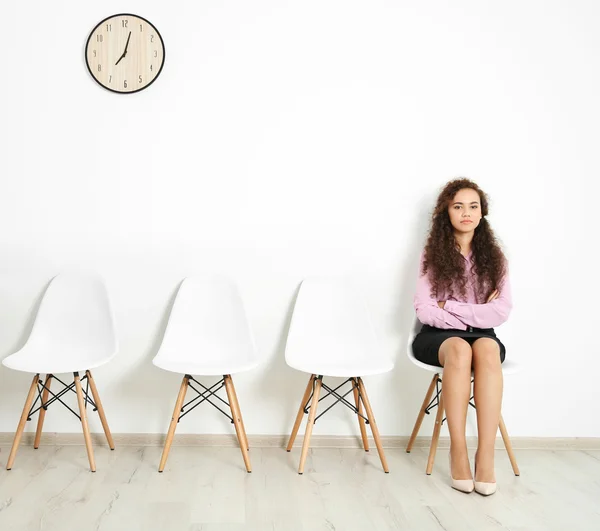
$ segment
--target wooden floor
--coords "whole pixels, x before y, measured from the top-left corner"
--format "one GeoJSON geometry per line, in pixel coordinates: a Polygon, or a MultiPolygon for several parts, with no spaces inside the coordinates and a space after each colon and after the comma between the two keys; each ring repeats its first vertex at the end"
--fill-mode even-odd
{"type": "Polygon", "coordinates": [[[416,448],[410,455],[398,449],[387,449],[391,474],[384,474],[376,451],[319,448],[310,451],[303,477],[296,474],[300,449],[287,453],[283,449],[257,448],[251,450],[253,473],[247,474],[239,450],[234,448],[173,447],[164,474],[156,472],[162,449],[158,447],[121,447],[112,452],[105,447],[96,447],[97,473],[90,473],[84,446],[48,446],[35,450],[23,445],[11,472],[4,470],[9,448],[0,448],[0,530],[121,531],[185,530],[194,531],[282,530],[379,531],[388,529],[466,531],[502,530],[521,531],[554,530],[600,530],[600,451],[567,451],[517,450],[522,477],[514,477],[505,453],[497,451],[498,492],[487,499],[474,493],[468,495],[452,490],[448,484],[447,450],[440,449],[433,476],[425,476],[426,450],[416,448]]]}

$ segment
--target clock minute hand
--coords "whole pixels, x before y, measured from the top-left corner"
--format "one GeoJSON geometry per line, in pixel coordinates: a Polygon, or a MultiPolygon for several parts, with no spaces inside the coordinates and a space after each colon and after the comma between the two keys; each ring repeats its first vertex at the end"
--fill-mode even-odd
{"type": "Polygon", "coordinates": [[[131,31],[130,30],[128,37],[123,55],[126,55],[131,35],[131,31]]]}
{"type": "Polygon", "coordinates": [[[118,64],[127,54],[128,45],[130,40],[131,35],[131,31],[130,30],[128,37],[125,48],[123,53],[116,63],[115,62],[115,66],[118,65],[118,64]]]}

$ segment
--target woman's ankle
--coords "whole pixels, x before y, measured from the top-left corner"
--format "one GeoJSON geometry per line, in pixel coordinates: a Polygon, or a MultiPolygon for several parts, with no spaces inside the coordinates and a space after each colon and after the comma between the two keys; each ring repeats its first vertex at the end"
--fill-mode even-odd
{"type": "Polygon", "coordinates": [[[491,482],[495,482],[494,450],[486,449],[478,448],[478,449],[475,455],[475,481],[491,482]]]}
{"type": "Polygon", "coordinates": [[[459,458],[464,457],[468,458],[468,451],[466,441],[454,442],[451,441],[450,448],[450,453],[453,458],[459,458]]]}
{"type": "Polygon", "coordinates": [[[489,463],[493,464],[494,462],[495,452],[494,448],[484,447],[478,447],[475,455],[477,461],[483,464],[485,463],[489,463]]]}

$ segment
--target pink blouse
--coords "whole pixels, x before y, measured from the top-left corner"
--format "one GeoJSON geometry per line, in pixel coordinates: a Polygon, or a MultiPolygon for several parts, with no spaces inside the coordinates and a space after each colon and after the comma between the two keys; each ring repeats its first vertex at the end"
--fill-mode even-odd
{"type": "Polygon", "coordinates": [[[422,252],[420,262],[419,277],[414,302],[416,313],[420,322],[437,328],[466,330],[470,327],[483,328],[492,328],[500,325],[506,321],[512,308],[511,290],[508,273],[499,287],[499,297],[490,303],[477,303],[475,274],[472,270],[471,253],[465,258],[466,262],[465,272],[467,276],[466,293],[464,300],[449,300],[444,297],[439,297],[440,302],[446,300],[445,308],[439,308],[438,300],[431,297],[431,286],[428,275],[421,275],[424,256],[422,252]]]}

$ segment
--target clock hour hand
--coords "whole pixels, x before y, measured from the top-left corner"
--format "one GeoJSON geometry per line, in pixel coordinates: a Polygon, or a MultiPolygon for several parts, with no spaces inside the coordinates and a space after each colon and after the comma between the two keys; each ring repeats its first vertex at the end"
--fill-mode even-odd
{"type": "Polygon", "coordinates": [[[128,45],[130,40],[131,35],[131,31],[130,30],[128,37],[125,48],[123,53],[116,63],[115,62],[115,66],[118,65],[118,64],[127,54],[128,45]]]}

